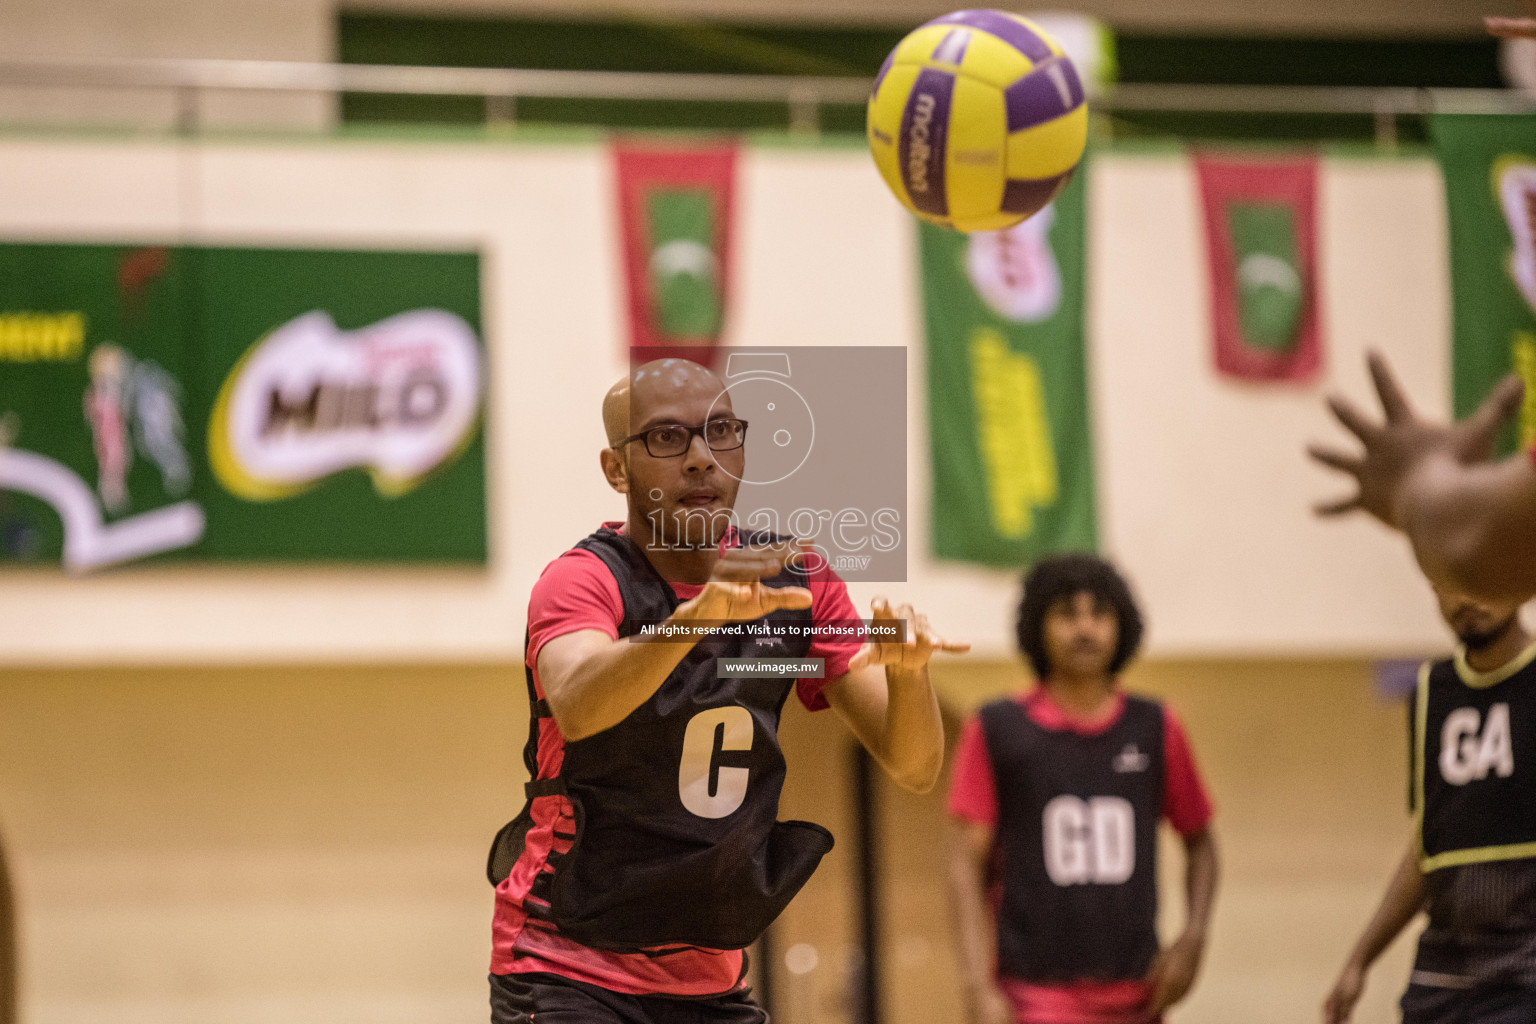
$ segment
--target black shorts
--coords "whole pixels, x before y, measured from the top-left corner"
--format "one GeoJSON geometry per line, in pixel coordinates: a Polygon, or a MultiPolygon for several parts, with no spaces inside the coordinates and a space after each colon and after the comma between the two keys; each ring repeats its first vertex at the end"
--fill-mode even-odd
{"type": "Polygon", "coordinates": [[[1410,983],[1401,1000],[1402,1024],[1531,1024],[1536,1021],[1536,989],[1512,985],[1475,985],[1469,988],[1431,986],[1410,983]]]}
{"type": "Polygon", "coordinates": [[[700,998],[628,995],[547,973],[490,975],[491,1024],[768,1024],[768,1014],[751,999],[747,987],[726,995],[700,998]]]}

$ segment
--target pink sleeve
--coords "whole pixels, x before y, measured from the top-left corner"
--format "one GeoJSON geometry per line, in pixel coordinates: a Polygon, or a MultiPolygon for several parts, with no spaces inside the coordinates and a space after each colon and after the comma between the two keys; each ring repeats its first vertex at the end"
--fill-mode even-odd
{"type": "Polygon", "coordinates": [[[964,724],[952,767],[947,802],[948,815],[974,823],[996,826],[998,813],[994,777],[979,717],[973,716],[964,724]]]}
{"type": "Polygon", "coordinates": [[[1181,724],[1171,708],[1164,705],[1164,746],[1165,784],[1162,814],[1181,835],[1188,836],[1199,832],[1205,828],[1213,816],[1213,807],[1195,762],[1191,748],[1181,724]]]}
{"type": "Polygon", "coordinates": [[[528,644],[525,664],[536,669],[538,655],[543,645],[556,637],[584,629],[599,630],[616,639],[623,616],[623,605],[617,582],[601,559],[588,551],[574,548],[548,565],[531,591],[528,612],[528,644]]]}
{"type": "MultiPolygon", "coordinates": [[[[823,677],[816,679],[801,678],[797,683],[797,695],[807,710],[816,711],[829,707],[823,691],[828,682],[845,674],[850,660],[862,644],[861,636],[844,639],[819,637],[812,642],[804,657],[824,659],[823,677]]],[[[846,622],[861,618],[851,599],[845,582],[823,562],[821,567],[809,575],[808,586],[812,593],[812,620],[817,625],[835,620],[846,622]]]]}

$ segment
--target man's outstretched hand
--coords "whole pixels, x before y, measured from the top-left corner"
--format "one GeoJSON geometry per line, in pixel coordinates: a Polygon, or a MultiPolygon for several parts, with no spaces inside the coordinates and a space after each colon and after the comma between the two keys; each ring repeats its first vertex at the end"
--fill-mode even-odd
{"type": "Polygon", "coordinates": [[[1396,378],[1380,354],[1371,351],[1367,364],[1385,417],[1384,422],[1374,421],[1349,400],[1335,394],[1327,400],[1333,414],[1362,444],[1364,451],[1356,456],[1330,446],[1314,444],[1307,449],[1313,459],[1355,479],[1355,495],[1318,504],[1315,511],[1329,517],[1363,509],[1391,527],[1402,529],[1400,501],[1405,484],[1426,464],[1442,458],[1463,466],[1488,460],[1498,431],[1518,413],[1523,397],[1523,384],[1517,376],[1506,377],[1470,417],[1451,426],[1425,421],[1413,410],[1396,378]]]}
{"type": "Polygon", "coordinates": [[[802,609],[811,607],[812,593],[804,587],[768,587],[761,580],[777,576],[786,565],[797,564],[808,547],[801,541],[788,541],[776,544],[726,549],[716,563],[702,591],[688,603],[697,617],[727,621],[749,621],[783,609],[802,609]]]}
{"type": "Polygon", "coordinates": [[[914,672],[925,668],[934,652],[964,653],[972,647],[969,642],[946,640],[932,629],[926,616],[916,613],[908,603],[893,607],[885,597],[877,597],[871,603],[872,619],[900,619],[905,621],[905,642],[865,642],[849,663],[850,671],[877,665],[900,671],[914,672]]]}

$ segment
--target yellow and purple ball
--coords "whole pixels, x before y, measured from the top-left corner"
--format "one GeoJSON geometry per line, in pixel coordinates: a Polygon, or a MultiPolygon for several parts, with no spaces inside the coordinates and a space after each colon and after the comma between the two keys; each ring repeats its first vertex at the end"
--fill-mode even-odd
{"type": "Polygon", "coordinates": [[[996,10],[962,10],[931,21],[908,34],[888,56],[876,79],[867,110],[867,138],[880,173],[897,198],[922,220],[968,232],[1003,229],[1024,220],[1048,204],[1071,177],[1082,156],[1088,131],[1083,85],[1074,66],[1054,39],[1026,18],[996,10]]]}

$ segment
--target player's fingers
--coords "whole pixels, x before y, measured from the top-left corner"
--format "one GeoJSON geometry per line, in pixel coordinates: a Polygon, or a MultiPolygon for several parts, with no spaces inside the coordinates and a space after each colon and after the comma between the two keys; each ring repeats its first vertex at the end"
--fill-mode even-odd
{"type": "Polygon", "coordinates": [[[789,564],[809,575],[819,574],[830,568],[830,563],[826,554],[816,547],[813,542],[806,540],[797,542],[798,546],[797,552],[789,564]]]}
{"type": "Polygon", "coordinates": [[[764,587],[762,591],[761,601],[763,608],[768,610],[809,608],[812,604],[812,595],[809,589],[797,587],[773,588],[764,587]]]}
{"type": "Polygon", "coordinates": [[[782,555],[781,564],[796,567],[803,567],[807,559],[807,554],[814,550],[811,541],[798,538],[791,538],[782,545],[776,547],[776,552],[782,555]]]}
{"type": "Polygon", "coordinates": [[[877,645],[865,642],[849,661],[849,670],[858,670],[878,663],[879,649],[877,645]]]}
{"type": "Polygon", "coordinates": [[[788,551],[763,548],[731,549],[721,556],[715,567],[714,576],[736,580],[755,580],[778,575],[792,554],[788,551]]]}
{"type": "Polygon", "coordinates": [[[1313,509],[1315,514],[1322,517],[1330,517],[1343,515],[1361,508],[1360,497],[1356,495],[1346,499],[1338,499],[1315,503],[1313,509]]]}
{"type": "Polygon", "coordinates": [[[750,586],[717,579],[710,582],[709,586],[715,589],[723,603],[722,619],[730,620],[735,617],[737,609],[741,608],[750,598],[750,586]]]}
{"type": "Polygon", "coordinates": [[[1510,375],[1503,379],[1463,424],[1466,438],[1464,455],[1475,458],[1486,457],[1498,432],[1519,414],[1524,402],[1525,386],[1520,376],[1510,375]]]}
{"type": "Polygon", "coordinates": [[[1308,445],[1307,452],[1312,459],[1322,464],[1358,477],[1362,469],[1364,460],[1361,456],[1348,454],[1335,449],[1316,444],[1308,445]]]}
{"type": "Polygon", "coordinates": [[[908,639],[908,644],[929,656],[936,651],[941,650],[945,641],[932,627],[925,616],[918,615],[913,622],[909,624],[908,639]]]}
{"type": "Polygon", "coordinates": [[[941,651],[949,653],[964,653],[970,649],[970,643],[965,641],[950,641],[939,635],[931,632],[923,633],[922,642],[930,651],[941,651]]]}
{"type": "Polygon", "coordinates": [[[761,579],[776,576],[785,570],[786,566],[794,564],[799,557],[799,552],[774,552],[761,557],[757,570],[761,579]]]}
{"type": "Polygon", "coordinates": [[[1380,399],[1388,423],[1408,422],[1414,418],[1413,410],[1395,375],[1379,352],[1372,350],[1367,354],[1367,365],[1376,391],[1380,399]]]}
{"type": "Polygon", "coordinates": [[[770,568],[778,571],[788,564],[792,564],[801,554],[801,550],[798,546],[787,543],[775,543],[777,544],[759,546],[734,550],[738,558],[761,567],[770,568]]]}
{"type": "Polygon", "coordinates": [[[1377,425],[1371,423],[1361,411],[1352,402],[1341,396],[1333,395],[1326,400],[1328,406],[1340,423],[1363,442],[1368,444],[1371,439],[1375,437],[1379,429],[1377,425]]]}

